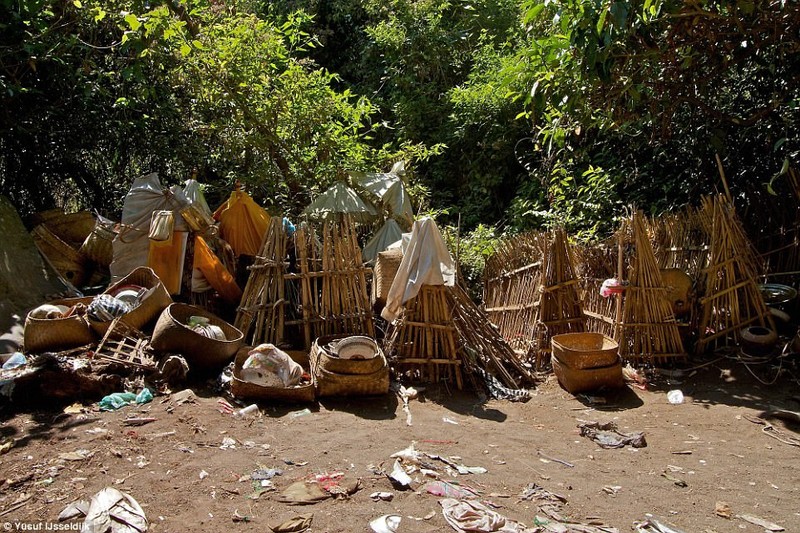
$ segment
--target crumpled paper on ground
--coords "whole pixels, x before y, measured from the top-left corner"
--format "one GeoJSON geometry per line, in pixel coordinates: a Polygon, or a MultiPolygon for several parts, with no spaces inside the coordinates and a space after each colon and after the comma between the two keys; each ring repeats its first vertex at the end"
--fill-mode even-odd
{"type": "Polygon", "coordinates": [[[447,498],[439,501],[442,508],[442,512],[446,521],[455,531],[464,533],[471,532],[489,533],[493,532],[510,533],[536,533],[540,531],[538,528],[532,529],[519,522],[509,519],[490,509],[477,501],[463,501],[447,498]]]}
{"type": "Polygon", "coordinates": [[[589,438],[605,449],[616,448],[621,448],[627,445],[637,448],[646,447],[647,445],[643,432],[623,433],[618,431],[616,425],[613,421],[603,424],[594,422],[583,422],[578,425],[581,435],[589,438]]]}
{"type": "Polygon", "coordinates": [[[131,496],[112,487],[106,487],[93,496],[81,529],[81,533],[106,533],[109,529],[116,533],[142,533],[148,530],[148,523],[144,512],[136,500],[131,496]]]}
{"type": "Polygon", "coordinates": [[[288,520],[269,526],[273,533],[301,533],[306,531],[310,528],[313,517],[313,513],[308,513],[304,514],[298,515],[288,520]]]}

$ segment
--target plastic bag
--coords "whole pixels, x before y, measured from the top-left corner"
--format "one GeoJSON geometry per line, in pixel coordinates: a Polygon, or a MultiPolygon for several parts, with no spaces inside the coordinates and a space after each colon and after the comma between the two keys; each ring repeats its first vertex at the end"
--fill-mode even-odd
{"type": "Polygon", "coordinates": [[[249,352],[247,360],[243,364],[241,372],[242,379],[259,385],[273,387],[290,387],[299,383],[303,373],[302,366],[292,360],[290,356],[271,344],[261,344],[249,352]]]}

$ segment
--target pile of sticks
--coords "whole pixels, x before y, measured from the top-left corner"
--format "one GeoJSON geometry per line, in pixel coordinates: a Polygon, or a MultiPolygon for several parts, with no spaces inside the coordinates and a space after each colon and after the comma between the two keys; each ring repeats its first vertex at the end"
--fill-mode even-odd
{"type": "Polygon", "coordinates": [[[677,358],[685,358],[686,354],[667,294],[645,225],[643,215],[637,211],[631,221],[635,253],[629,273],[629,285],[625,290],[621,314],[617,321],[617,334],[614,339],[619,343],[621,357],[625,360],[646,363],[663,362],[677,358]]]}
{"type": "Polygon", "coordinates": [[[688,205],[683,211],[663,215],[649,223],[649,231],[652,236],[654,254],[661,269],[676,268],[685,272],[695,281],[699,278],[702,268],[707,264],[709,247],[709,236],[704,223],[704,214],[699,210],[688,205]]]}
{"type": "Polygon", "coordinates": [[[538,232],[529,232],[503,241],[492,256],[488,259],[484,273],[484,293],[485,311],[490,321],[496,325],[501,334],[518,353],[527,354],[533,349],[534,329],[536,310],[536,288],[539,284],[542,264],[542,252],[538,232]]]}
{"type": "Polygon", "coordinates": [[[700,317],[699,338],[696,348],[699,353],[710,347],[739,342],[741,329],[756,323],[774,330],[774,325],[756,281],[762,266],[736,215],[734,208],[724,196],[703,197],[702,213],[705,226],[711,236],[710,243],[709,265],[703,270],[704,296],[700,299],[701,311],[700,317]]]}
{"type": "Polygon", "coordinates": [[[284,283],[286,248],[286,234],[280,217],[272,217],[261,244],[260,251],[253,264],[248,268],[250,272],[235,320],[234,326],[245,334],[245,343],[255,346],[262,343],[282,344],[284,338],[285,299],[284,283]]]}
{"type": "Polygon", "coordinates": [[[553,335],[586,331],[586,321],[578,292],[579,284],[576,274],[565,231],[560,227],[550,235],[544,234],[540,236],[540,248],[544,251],[542,271],[536,293],[539,299],[534,327],[535,333],[535,368],[540,371],[549,363],[551,351],[550,341],[553,335]]]}

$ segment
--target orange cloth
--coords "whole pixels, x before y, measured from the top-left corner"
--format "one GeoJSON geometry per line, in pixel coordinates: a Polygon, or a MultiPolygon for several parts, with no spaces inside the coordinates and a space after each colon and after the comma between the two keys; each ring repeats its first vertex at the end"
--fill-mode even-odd
{"type": "Polygon", "coordinates": [[[199,236],[195,236],[195,243],[193,268],[200,270],[208,282],[220,295],[225,301],[235,304],[240,302],[242,295],[242,291],[236,283],[233,277],[212,251],[204,239],[199,236]]]}
{"type": "Polygon", "coordinates": [[[263,238],[269,225],[270,217],[266,211],[261,207],[244,191],[234,190],[227,201],[216,210],[213,218],[219,222],[220,237],[230,244],[237,257],[242,254],[255,256],[259,253],[263,238]]]}
{"type": "Polygon", "coordinates": [[[175,231],[171,239],[164,241],[149,240],[148,266],[152,269],[163,283],[168,292],[173,295],[181,293],[181,288],[188,233],[175,231]]]}

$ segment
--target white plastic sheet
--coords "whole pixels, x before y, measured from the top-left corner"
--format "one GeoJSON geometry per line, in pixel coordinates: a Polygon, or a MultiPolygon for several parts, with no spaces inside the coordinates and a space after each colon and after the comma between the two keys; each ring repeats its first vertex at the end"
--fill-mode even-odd
{"type": "Polygon", "coordinates": [[[409,300],[417,295],[423,285],[442,285],[453,286],[455,282],[455,267],[454,262],[447,249],[442,236],[434,221],[429,217],[424,217],[413,224],[410,240],[397,273],[387,295],[385,307],[381,314],[383,318],[390,322],[399,316],[402,306],[409,300]]]}
{"type": "Polygon", "coordinates": [[[395,220],[389,219],[371,238],[362,251],[362,257],[365,262],[371,262],[376,260],[379,252],[386,250],[393,243],[402,238],[402,230],[395,220]]]}

